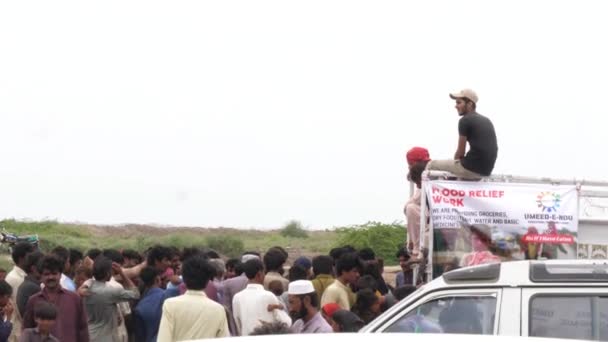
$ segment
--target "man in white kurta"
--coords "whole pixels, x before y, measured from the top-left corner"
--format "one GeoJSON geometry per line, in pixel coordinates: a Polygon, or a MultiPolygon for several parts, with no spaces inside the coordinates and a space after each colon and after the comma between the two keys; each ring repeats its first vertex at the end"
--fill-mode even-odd
{"type": "Polygon", "coordinates": [[[251,334],[255,328],[265,323],[283,322],[287,327],[291,326],[291,318],[284,310],[279,300],[272,292],[265,290],[263,284],[265,275],[263,263],[258,259],[253,259],[248,261],[244,265],[244,272],[249,280],[247,287],[242,291],[238,293],[234,296],[232,305],[234,318],[238,334],[244,336],[251,334]]]}

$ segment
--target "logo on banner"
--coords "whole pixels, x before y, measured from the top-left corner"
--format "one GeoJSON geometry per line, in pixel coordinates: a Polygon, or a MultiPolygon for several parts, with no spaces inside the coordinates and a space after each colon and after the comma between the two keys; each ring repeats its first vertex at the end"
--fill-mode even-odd
{"type": "Polygon", "coordinates": [[[561,200],[561,195],[553,192],[545,191],[538,194],[536,202],[539,208],[541,208],[542,212],[549,212],[547,213],[555,212],[559,209],[561,200]]]}

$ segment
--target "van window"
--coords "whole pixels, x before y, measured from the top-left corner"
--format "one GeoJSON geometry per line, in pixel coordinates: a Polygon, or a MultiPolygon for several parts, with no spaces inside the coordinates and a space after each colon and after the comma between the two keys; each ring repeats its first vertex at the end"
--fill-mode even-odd
{"type": "Polygon", "coordinates": [[[530,315],[529,336],[542,337],[550,337],[575,339],[608,341],[608,297],[590,296],[543,295],[531,298],[530,309],[530,315]]]}
{"type": "Polygon", "coordinates": [[[496,308],[496,300],[495,296],[448,296],[429,301],[419,306],[402,317],[383,332],[443,333],[462,334],[494,334],[494,323],[496,308]]]}

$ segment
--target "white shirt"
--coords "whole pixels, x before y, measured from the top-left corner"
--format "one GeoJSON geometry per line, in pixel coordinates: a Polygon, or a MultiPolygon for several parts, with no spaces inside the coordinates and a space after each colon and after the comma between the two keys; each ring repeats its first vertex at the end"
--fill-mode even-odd
{"type": "Polygon", "coordinates": [[[76,292],[75,283],[68,277],[64,274],[63,273],[61,274],[60,283],[61,287],[67,290],[72,292],[76,292]]]}
{"type": "Polygon", "coordinates": [[[264,290],[263,284],[249,284],[244,290],[236,294],[233,299],[233,314],[239,335],[244,336],[251,334],[255,328],[259,326],[264,322],[283,322],[289,327],[292,321],[284,310],[276,309],[271,312],[268,311],[268,305],[272,304],[276,305],[281,303],[272,292],[264,290]]]}
{"type": "Polygon", "coordinates": [[[187,290],[184,295],[167,299],[163,304],[161,321],[157,339],[159,341],[176,341],[200,339],[220,337],[229,337],[229,332],[226,311],[223,306],[213,301],[207,297],[203,291],[199,291],[187,290]]]}

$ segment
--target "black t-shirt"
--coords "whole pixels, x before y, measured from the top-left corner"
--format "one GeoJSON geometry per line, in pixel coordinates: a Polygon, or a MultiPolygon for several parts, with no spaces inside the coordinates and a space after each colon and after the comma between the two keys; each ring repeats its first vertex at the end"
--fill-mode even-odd
{"type": "Polygon", "coordinates": [[[497,140],[493,124],[488,118],[475,112],[463,115],[459,121],[458,128],[460,136],[465,136],[469,145],[469,150],[461,161],[463,167],[469,170],[485,176],[489,176],[493,170],[497,156],[498,147],[497,146],[497,140]]]}

